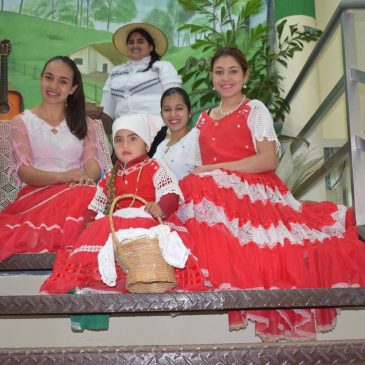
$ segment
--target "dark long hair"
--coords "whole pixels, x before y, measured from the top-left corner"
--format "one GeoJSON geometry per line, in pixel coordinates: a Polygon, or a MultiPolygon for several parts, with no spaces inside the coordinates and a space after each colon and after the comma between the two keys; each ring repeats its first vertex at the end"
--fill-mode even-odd
{"type": "Polygon", "coordinates": [[[61,61],[68,65],[73,72],[72,86],[78,85],[73,94],[68,95],[66,100],[67,104],[65,110],[65,116],[67,124],[71,132],[80,140],[84,139],[87,134],[86,112],[85,109],[85,96],[83,86],[82,77],[80,72],[77,66],[73,60],[66,56],[55,56],[47,61],[44,66],[41,73],[42,77],[47,66],[50,62],[57,61],[61,61]]]}
{"type": "Polygon", "coordinates": [[[244,74],[248,71],[249,67],[248,63],[245,56],[244,55],[239,49],[232,47],[223,47],[218,49],[212,57],[210,67],[211,71],[213,71],[213,69],[214,65],[219,58],[226,56],[230,56],[234,58],[240,66],[244,74]]]}
{"type": "Polygon", "coordinates": [[[151,52],[150,53],[151,59],[147,67],[143,72],[145,72],[149,70],[156,61],[160,60],[160,56],[155,50],[156,46],[154,41],[151,35],[145,29],[141,28],[136,28],[129,32],[126,39],[126,43],[128,44],[128,42],[133,33],[139,33],[149,44],[153,46],[153,48],[151,52]]]}
{"type": "Polygon", "coordinates": [[[164,91],[164,92],[161,97],[160,106],[162,111],[163,101],[164,99],[169,96],[177,94],[181,96],[183,96],[182,97],[187,108],[190,114],[192,108],[191,106],[191,102],[188,94],[183,88],[179,87],[173,87],[164,91]]]}

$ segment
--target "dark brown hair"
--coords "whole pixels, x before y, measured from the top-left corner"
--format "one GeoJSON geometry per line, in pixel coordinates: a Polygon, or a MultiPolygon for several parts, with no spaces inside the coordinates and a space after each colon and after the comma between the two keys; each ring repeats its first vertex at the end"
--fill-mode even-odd
{"type": "Polygon", "coordinates": [[[183,99],[186,106],[190,114],[192,108],[189,96],[185,90],[183,88],[179,87],[173,87],[164,91],[164,92],[161,97],[160,106],[162,111],[163,103],[164,99],[168,96],[174,95],[176,94],[180,95],[183,99]]]}
{"type": "Polygon", "coordinates": [[[85,96],[83,88],[82,76],[77,66],[73,60],[66,56],[55,56],[47,61],[44,66],[41,73],[42,77],[48,64],[54,61],[61,61],[67,65],[73,71],[73,75],[72,86],[78,85],[73,94],[68,95],[67,100],[66,98],[67,104],[65,110],[65,116],[67,124],[71,132],[80,140],[84,139],[87,134],[86,112],[85,109],[85,96]]]}
{"type": "Polygon", "coordinates": [[[219,58],[229,56],[233,57],[237,62],[240,66],[244,74],[248,71],[249,67],[248,63],[245,56],[244,55],[239,49],[232,47],[222,47],[216,51],[211,60],[210,68],[212,72],[213,70],[214,65],[219,58]]]}
{"type": "Polygon", "coordinates": [[[149,70],[156,61],[160,60],[160,56],[155,50],[156,46],[154,41],[151,35],[145,29],[141,28],[136,28],[129,32],[126,39],[126,43],[128,44],[128,42],[133,33],[139,33],[149,44],[153,46],[153,48],[151,52],[150,53],[151,59],[147,67],[143,72],[145,72],[149,70]]]}
{"type": "Polygon", "coordinates": [[[111,169],[110,174],[108,178],[106,186],[107,190],[107,202],[105,208],[104,214],[107,215],[109,214],[112,203],[115,197],[116,191],[116,187],[115,182],[118,170],[118,168],[117,164],[114,164],[113,168],[111,169]]]}

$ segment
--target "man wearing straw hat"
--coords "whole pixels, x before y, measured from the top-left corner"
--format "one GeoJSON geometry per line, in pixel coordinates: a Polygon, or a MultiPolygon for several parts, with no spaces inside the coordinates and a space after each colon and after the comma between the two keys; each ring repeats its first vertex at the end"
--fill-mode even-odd
{"type": "Polygon", "coordinates": [[[168,46],[168,41],[166,35],[158,28],[150,24],[144,23],[131,23],[121,27],[113,34],[113,43],[116,49],[123,55],[131,59],[127,62],[113,68],[109,76],[103,89],[103,95],[102,104],[104,107],[104,112],[110,116],[113,120],[122,115],[137,113],[144,113],[160,115],[160,99],[163,91],[171,87],[181,86],[181,79],[171,62],[159,60],[166,53],[168,46]]]}

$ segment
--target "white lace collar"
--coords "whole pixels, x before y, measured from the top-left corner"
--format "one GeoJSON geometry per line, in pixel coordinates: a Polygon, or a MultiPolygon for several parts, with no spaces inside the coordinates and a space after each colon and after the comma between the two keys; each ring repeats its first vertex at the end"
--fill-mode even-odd
{"type": "Polygon", "coordinates": [[[149,56],[146,57],[140,60],[132,60],[128,61],[128,64],[133,67],[137,67],[143,65],[147,66],[149,63],[151,59],[151,57],[149,56]]]}

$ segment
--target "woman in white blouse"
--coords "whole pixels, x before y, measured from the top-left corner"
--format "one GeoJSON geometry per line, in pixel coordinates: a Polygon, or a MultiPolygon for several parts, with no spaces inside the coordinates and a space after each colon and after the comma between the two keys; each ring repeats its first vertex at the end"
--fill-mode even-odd
{"type": "Polygon", "coordinates": [[[41,74],[41,88],[42,100],[39,105],[18,115],[10,123],[11,171],[23,185],[15,201],[9,204],[0,214],[0,261],[16,253],[36,253],[45,251],[52,252],[65,245],[71,246],[90,217],[88,206],[95,193],[95,182],[99,179],[102,168],[101,151],[99,145],[94,121],[85,116],[85,99],[80,71],[72,60],[65,56],[56,56],[46,63],[41,74]]]}
{"type": "Polygon", "coordinates": [[[159,29],[152,25],[144,23],[132,23],[121,27],[113,34],[113,42],[116,49],[123,55],[131,59],[129,61],[113,68],[104,86],[102,104],[104,108],[104,112],[110,116],[113,120],[124,114],[145,113],[160,115],[160,99],[163,91],[171,87],[177,86],[181,86],[181,79],[173,65],[169,62],[160,60],[167,50],[168,46],[168,41],[164,33],[159,29]]]}
{"type": "Polygon", "coordinates": [[[174,173],[179,180],[189,173],[194,166],[187,164],[187,153],[191,144],[191,133],[189,133],[189,122],[191,115],[191,103],[188,95],[185,90],[179,87],[174,87],[165,91],[161,98],[161,115],[168,128],[168,132],[167,136],[158,146],[154,157],[163,160],[174,173]]]}

